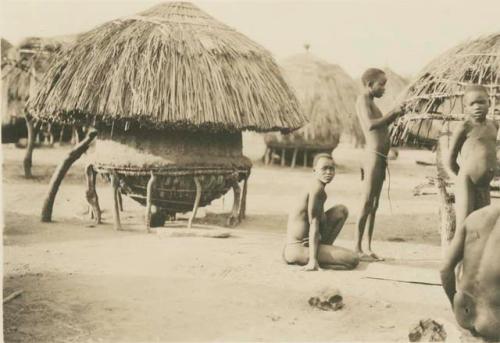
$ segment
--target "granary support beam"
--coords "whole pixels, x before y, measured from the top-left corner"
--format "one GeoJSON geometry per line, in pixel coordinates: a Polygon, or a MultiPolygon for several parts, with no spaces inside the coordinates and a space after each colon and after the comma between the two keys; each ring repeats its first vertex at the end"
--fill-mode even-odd
{"type": "Polygon", "coordinates": [[[148,233],[152,231],[150,229],[151,227],[151,219],[152,199],[152,195],[154,186],[156,182],[156,177],[153,172],[154,171],[151,171],[151,175],[149,180],[147,184],[146,195],[146,216],[145,214],[146,228],[148,233]]]}
{"type": "Polygon", "coordinates": [[[194,203],[192,212],[188,222],[188,228],[192,228],[192,222],[196,215],[199,205],[201,197],[202,188],[201,183],[198,177],[196,176],[195,175],[194,180],[196,188],[195,202],[194,203]]]}
{"type": "Polygon", "coordinates": [[[35,138],[37,135],[40,128],[41,124],[40,122],[35,122],[31,116],[27,115],[25,117],[27,128],[28,137],[27,138],[27,144],[25,156],[23,162],[24,172],[25,178],[32,178],[32,159],[33,151],[35,147],[35,138]]]}
{"type": "Polygon", "coordinates": [[[65,159],[61,162],[52,176],[49,186],[49,189],[43,205],[41,217],[41,222],[51,222],[54,201],[60,185],[67,172],[73,163],[80,158],[83,153],[87,151],[91,143],[97,137],[97,130],[92,129],[84,140],[70,151],[65,159]]]}
{"type": "Polygon", "coordinates": [[[99,206],[98,197],[96,190],[96,177],[97,173],[96,172],[91,164],[88,164],[85,169],[87,185],[86,198],[89,205],[89,211],[90,219],[94,219],[96,225],[101,223],[101,211],[99,206]]]}
{"type": "Polygon", "coordinates": [[[110,177],[111,181],[112,188],[113,194],[113,212],[114,226],[115,230],[121,230],[122,228],[121,226],[119,205],[118,192],[120,192],[119,187],[119,180],[118,176],[114,173],[111,173],[110,177]]]}

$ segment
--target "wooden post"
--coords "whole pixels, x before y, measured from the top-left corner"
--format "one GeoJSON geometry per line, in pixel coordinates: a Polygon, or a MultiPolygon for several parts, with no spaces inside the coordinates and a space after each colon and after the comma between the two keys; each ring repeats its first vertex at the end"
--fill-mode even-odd
{"type": "Polygon", "coordinates": [[[285,155],[286,149],[284,148],[282,148],[281,157],[281,166],[285,166],[286,162],[285,159],[285,155]]]}
{"type": "Polygon", "coordinates": [[[308,166],[308,156],[307,151],[308,150],[304,149],[304,157],[303,166],[306,167],[308,166]]]}
{"type": "Polygon", "coordinates": [[[24,172],[25,178],[32,178],[32,159],[33,151],[35,147],[35,138],[39,132],[40,124],[39,122],[35,124],[33,119],[28,115],[25,116],[28,134],[26,150],[25,156],[23,162],[24,172]]]}
{"type": "Polygon", "coordinates": [[[456,217],[453,205],[454,200],[452,195],[449,194],[446,188],[450,178],[444,163],[449,150],[447,149],[450,132],[449,131],[449,125],[447,132],[442,132],[437,144],[436,155],[437,177],[437,186],[439,190],[440,198],[440,206],[439,211],[441,220],[440,224],[441,246],[443,255],[445,254],[448,246],[452,239],[453,239],[456,227],[456,217]]]}
{"type": "Polygon", "coordinates": [[[232,187],[234,196],[234,200],[232,210],[230,215],[227,220],[227,226],[235,226],[239,221],[239,214],[240,200],[241,190],[239,185],[238,182],[237,175],[233,181],[232,187]]]}
{"type": "Polygon", "coordinates": [[[271,149],[270,147],[266,147],[266,148],[264,156],[264,163],[265,165],[269,165],[271,157],[271,149]]]}
{"type": "Polygon", "coordinates": [[[110,176],[113,195],[113,212],[114,226],[115,230],[122,230],[119,212],[118,198],[119,186],[119,180],[117,175],[113,172],[110,176]]]}
{"type": "Polygon", "coordinates": [[[121,192],[118,192],[117,197],[118,195],[118,203],[120,212],[121,212],[125,211],[123,209],[123,200],[121,192]]]}
{"type": "Polygon", "coordinates": [[[50,222],[51,220],[52,213],[54,201],[60,185],[64,177],[71,166],[88,148],[91,143],[97,135],[97,131],[94,129],[88,133],[87,137],[79,144],[70,151],[67,156],[59,165],[52,176],[49,186],[49,190],[43,205],[41,218],[42,222],[50,222]]]}
{"type": "Polygon", "coordinates": [[[151,175],[149,180],[147,184],[147,188],[146,209],[146,213],[145,217],[146,223],[146,228],[148,233],[152,231],[150,230],[151,226],[151,216],[152,198],[153,188],[156,180],[156,176],[154,175],[153,171],[151,171],[151,175]]]}
{"type": "Polygon", "coordinates": [[[62,145],[64,132],[65,125],[64,124],[62,125],[61,126],[59,140],[59,145],[62,145]]]}
{"type": "Polygon", "coordinates": [[[94,219],[96,225],[101,223],[101,212],[98,200],[98,196],[96,190],[96,173],[91,164],[88,164],[85,169],[87,185],[86,198],[89,205],[89,211],[90,219],[94,219]]]}
{"type": "Polygon", "coordinates": [[[195,218],[198,207],[200,202],[202,189],[201,184],[199,178],[195,175],[194,180],[196,187],[196,194],[192,212],[188,222],[188,228],[190,229],[192,226],[193,219],[195,218]]]}
{"type": "Polygon", "coordinates": [[[295,168],[296,164],[296,160],[298,152],[298,148],[295,148],[293,152],[293,155],[291,164],[291,168],[295,168]]]}
{"type": "Polygon", "coordinates": [[[248,184],[247,186],[249,175],[249,171],[244,180],[243,188],[240,205],[239,216],[239,221],[242,221],[246,216],[246,206],[247,190],[248,184]]]}

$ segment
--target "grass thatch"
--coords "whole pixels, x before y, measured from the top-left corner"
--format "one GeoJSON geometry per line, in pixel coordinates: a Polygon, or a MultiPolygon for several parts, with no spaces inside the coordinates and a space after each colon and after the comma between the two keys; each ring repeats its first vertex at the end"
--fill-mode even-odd
{"type": "Polygon", "coordinates": [[[306,118],[299,112],[297,100],[284,81],[278,68],[269,52],[240,33],[216,20],[190,3],[173,2],[158,5],[137,15],[108,22],[80,36],[78,42],[60,56],[47,73],[40,86],[38,95],[31,103],[30,112],[42,118],[58,121],[137,122],[145,126],[161,127],[206,128],[225,130],[253,129],[262,131],[295,129],[303,125],[306,118]]]}
{"type": "Polygon", "coordinates": [[[17,47],[10,48],[17,50],[10,54],[15,58],[10,58],[2,64],[1,76],[2,88],[2,123],[7,124],[18,119],[24,117],[24,109],[29,98],[35,94],[35,89],[57,53],[69,44],[69,36],[64,36],[65,39],[32,37],[24,39],[17,47]]]}
{"type": "Polygon", "coordinates": [[[392,133],[393,144],[420,144],[424,142],[435,142],[439,131],[444,122],[451,120],[463,120],[463,113],[462,98],[465,86],[473,84],[480,84],[485,86],[489,91],[492,104],[491,109],[491,115],[500,112],[500,33],[496,33],[460,44],[444,53],[429,64],[422,70],[410,85],[402,100],[406,106],[408,114],[399,121],[392,133]]]}
{"type": "Polygon", "coordinates": [[[360,129],[356,118],[355,103],[358,90],[355,82],[340,66],[323,61],[308,52],[290,57],[282,62],[281,66],[286,80],[296,91],[302,110],[308,117],[309,123],[299,130],[286,135],[275,133],[267,134],[265,138],[267,146],[283,146],[296,148],[316,147],[333,149],[337,146],[341,134],[344,133],[359,136],[360,129]]]}

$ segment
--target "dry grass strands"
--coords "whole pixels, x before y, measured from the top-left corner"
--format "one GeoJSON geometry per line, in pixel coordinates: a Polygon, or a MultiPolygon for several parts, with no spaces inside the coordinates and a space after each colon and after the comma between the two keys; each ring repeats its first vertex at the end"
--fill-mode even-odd
{"type": "Polygon", "coordinates": [[[392,132],[392,139],[394,144],[421,144],[425,142],[435,142],[442,127],[449,120],[463,120],[463,111],[462,98],[465,86],[472,84],[482,84],[488,89],[492,105],[490,115],[500,114],[500,33],[493,34],[459,44],[438,57],[423,69],[410,85],[401,101],[406,105],[408,114],[399,121],[392,132]]]}
{"type": "Polygon", "coordinates": [[[271,147],[308,148],[334,149],[337,145],[341,134],[344,133],[355,136],[359,136],[360,128],[356,119],[355,106],[356,97],[359,92],[354,80],[338,65],[328,63],[307,52],[296,55],[284,60],[281,66],[286,80],[295,90],[303,112],[308,116],[309,124],[290,134],[267,134],[265,138],[266,144],[271,147]]]}
{"type": "Polygon", "coordinates": [[[190,3],[172,2],[158,5],[137,15],[110,21],[80,36],[78,42],[59,57],[49,70],[41,83],[37,97],[30,104],[30,111],[35,115],[45,119],[60,121],[123,121],[156,127],[205,128],[227,130],[251,129],[261,131],[294,129],[303,126],[305,119],[298,109],[297,100],[283,79],[278,68],[270,54],[263,48],[235,30],[219,22],[190,3]]]}

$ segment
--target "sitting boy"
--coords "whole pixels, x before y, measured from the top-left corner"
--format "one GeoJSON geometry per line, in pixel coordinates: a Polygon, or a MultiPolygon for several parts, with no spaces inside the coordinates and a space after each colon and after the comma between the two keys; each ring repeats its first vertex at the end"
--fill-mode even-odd
{"type": "Polygon", "coordinates": [[[441,272],[442,285],[451,303],[456,319],[460,326],[471,331],[473,335],[496,341],[500,339],[500,263],[500,224],[498,220],[500,216],[500,207],[490,205],[473,212],[467,217],[462,225],[458,226],[450,247],[441,272]]]}
{"type": "Polygon", "coordinates": [[[326,184],[331,182],[335,174],[335,165],[332,157],[328,154],[319,154],[314,157],[313,166],[314,178],[306,191],[302,192],[289,215],[287,230],[287,239],[283,254],[285,261],[290,264],[305,265],[304,269],[309,271],[318,270],[320,264],[345,269],[353,269],[358,265],[359,259],[355,253],[343,248],[331,246],[340,232],[348,216],[348,209],[342,205],[334,206],[325,212],[324,207],[327,196],[325,189],[326,184]]]}

